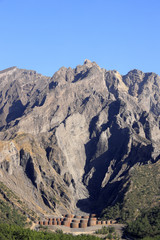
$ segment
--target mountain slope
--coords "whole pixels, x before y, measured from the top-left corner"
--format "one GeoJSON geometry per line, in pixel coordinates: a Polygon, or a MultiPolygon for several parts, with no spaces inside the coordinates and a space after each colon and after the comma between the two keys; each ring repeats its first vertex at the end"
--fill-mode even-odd
{"type": "MultiPolygon", "coordinates": [[[[0,136],[0,180],[16,193],[28,206],[38,214],[44,215],[83,211],[88,212],[95,211],[100,212],[106,207],[124,201],[128,193],[132,191],[132,182],[133,170],[137,175],[144,164],[148,172],[156,162],[159,169],[160,121],[159,114],[160,110],[159,99],[160,77],[153,73],[144,73],[138,70],[131,71],[123,77],[116,70],[110,71],[102,69],[94,62],[86,60],[83,65],[79,65],[74,69],[63,67],[50,78],[42,76],[33,71],[18,69],[14,67],[0,72],[0,84],[1,88],[0,99],[0,125],[1,129],[0,136]]],[[[159,190],[155,193],[159,197],[159,190]]],[[[138,205],[137,208],[144,207],[138,205]]]]}

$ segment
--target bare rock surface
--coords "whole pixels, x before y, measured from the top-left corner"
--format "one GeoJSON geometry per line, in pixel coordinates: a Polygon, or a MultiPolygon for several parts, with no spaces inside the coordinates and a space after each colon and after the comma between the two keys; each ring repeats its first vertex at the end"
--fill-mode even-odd
{"type": "Polygon", "coordinates": [[[10,188],[27,203],[29,207],[41,215],[53,213],[57,214],[71,212],[85,212],[100,211],[106,206],[112,204],[124,195],[127,191],[126,186],[130,172],[135,165],[156,163],[160,158],[159,148],[160,144],[160,77],[154,73],[144,73],[138,70],[133,70],[122,77],[116,70],[110,71],[102,69],[94,62],[85,59],[84,65],[79,65],[74,69],[62,67],[51,77],[46,77],[31,70],[19,69],[15,67],[4,70],[0,72],[0,163],[0,180],[10,188]]]}

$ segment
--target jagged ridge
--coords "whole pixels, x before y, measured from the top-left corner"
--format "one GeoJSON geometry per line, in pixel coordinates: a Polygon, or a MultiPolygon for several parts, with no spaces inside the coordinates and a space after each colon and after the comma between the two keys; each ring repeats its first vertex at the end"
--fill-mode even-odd
{"type": "Polygon", "coordinates": [[[140,165],[151,165],[159,160],[159,145],[160,135],[159,116],[160,110],[159,99],[160,77],[153,73],[144,73],[138,70],[133,70],[123,77],[116,71],[108,71],[99,67],[96,63],[85,60],[84,65],[79,65],[74,69],[63,67],[50,78],[38,74],[34,71],[18,69],[16,67],[0,72],[0,111],[1,119],[0,123],[1,131],[0,135],[1,141],[0,146],[1,150],[0,163],[0,179],[26,202],[30,208],[40,214],[47,214],[82,211],[90,212],[94,211],[101,212],[105,206],[113,205],[118,201],[122,201],[130,189],[131,175],[132,169],[140,165]]]}

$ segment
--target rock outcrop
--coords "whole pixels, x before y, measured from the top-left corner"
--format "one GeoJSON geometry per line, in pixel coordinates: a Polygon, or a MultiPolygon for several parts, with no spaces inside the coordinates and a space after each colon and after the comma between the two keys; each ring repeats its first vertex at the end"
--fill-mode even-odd
{"type": "Polygon", "coordinates": [[[84,65],[79,65],[74,69],[62,67],[51,78],[40,75],[33,71],[25,70],[14,67],[0,72],[0,147],[0,180],[15,192],[33,210],[40,214],[46,214],[84,211],[88,212],[95,211],[100,212],[105,206],[113,204],[123,198],[127,193],[131,170],[136,166],[148,164],[149,165],[159,161],[160,157],[159,147],[160,143],[160,77],[154,73],[144,73],[138,70],[133,70],[122,77],[116,70],[108,71],[99,67],[96,63],[85,60],[84,65]]]}

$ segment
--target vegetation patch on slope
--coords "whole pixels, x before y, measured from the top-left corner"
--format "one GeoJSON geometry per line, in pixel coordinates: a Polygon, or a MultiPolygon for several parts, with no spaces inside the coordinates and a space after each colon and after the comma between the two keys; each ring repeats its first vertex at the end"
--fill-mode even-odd
{"type": "Polygon", "coordinates": [[[102,228],[95,231],[95,234],[100,234],[105,235],[106,239],[111,239],[120,240],[120,238],[117,234],[114,227],[107,227],[103,226],[102,228]]]}
{"type": "Polygon", "coordinates": [[[32,210],[28,209],[26,205],[8,188],[2,183],[0,181],[0,223],[17,224],[15,225],[23,226],[30,223],[31,224],[30,220],[34,221],[37,219],[36,215],[32,210]]]}
{"type": "Polygon", "coordinates": [[[15,209],[10,207],[7,203],[1,200],[0,201],[0,223],[3,223],[16,224],[20,226],[24,226],[26,222],[27,218],[23,215],[19,213],[15,209]]]}
{"type": "Polygon", "coordinates": [[[143,212],[142,213],[140,216],[139,215],[135,221],[131,221],[128,225],[126,229],[126,232],[134,237],[142,239],[142,238],[149,239],[160,239],[160,207],[155,207],[151,209],[143,212]]]}
{"type": "Polygon", "coordinates": [[[140,216],[144,209],[149,209],[159,205],[160,201],[160,164],[158,161],[157,163],[151,164],[142,165],[138,166],[134,166],[131,170],[129,174],[130,175],[129,182],[130,185],[128,190],[123,199],[121,199],[121,202],[117,202],[114,206],[109,206],[103,210],[102,215],[103,218],[112,219],[116,219],[119,221],[125,222],[129,222],[134,219],[135,219],[139,216],[140,216]]]}

